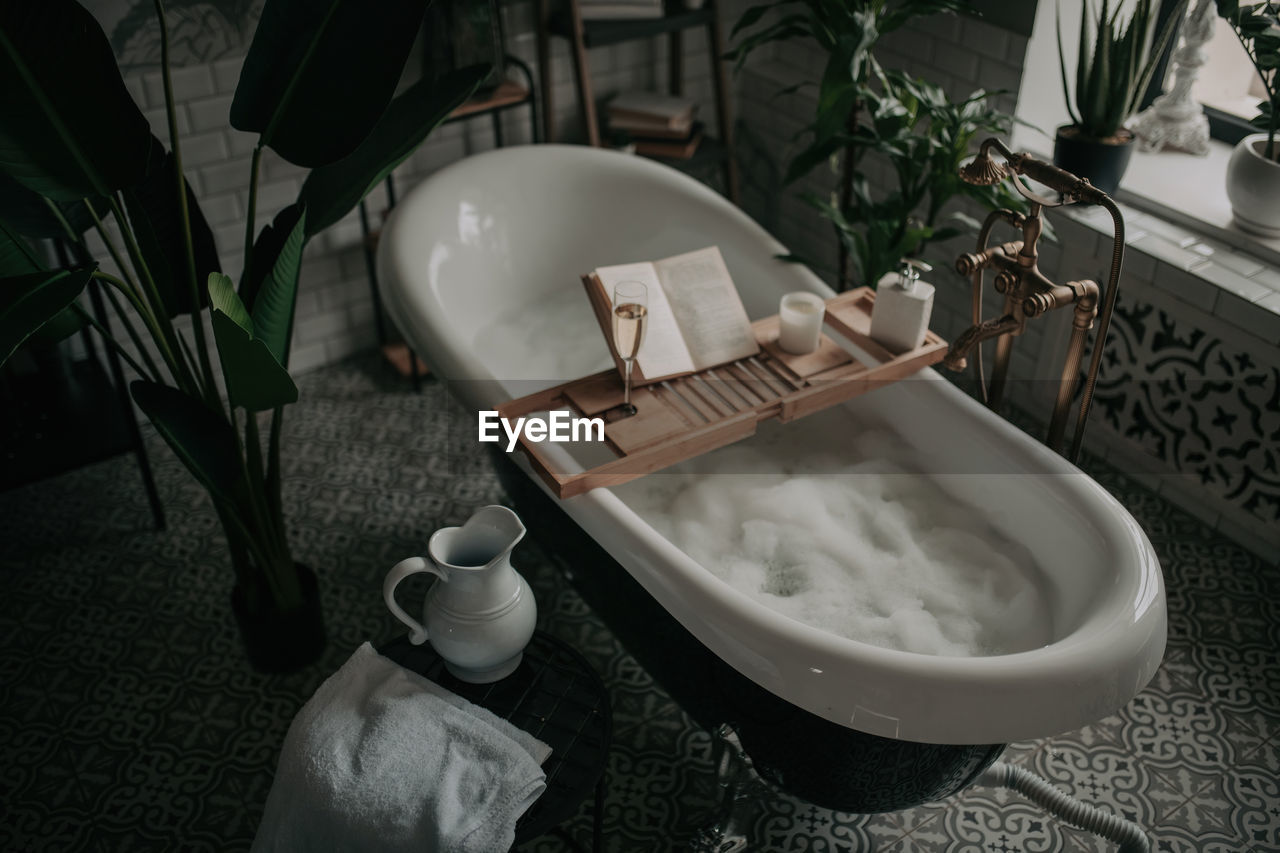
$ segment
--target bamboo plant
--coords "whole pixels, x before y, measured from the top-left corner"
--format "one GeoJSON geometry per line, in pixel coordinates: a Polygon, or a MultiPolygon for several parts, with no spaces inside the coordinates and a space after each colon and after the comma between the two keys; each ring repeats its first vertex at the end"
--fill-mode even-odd
{"type": "Polygon", "coordinates": [[[1266,157],[1280,163],[1280,145],[1276,138],[1280,130],[1280,75],[1280,14],[1280,5],[1273,1],[1242,4],[1237,0],[1216,0],[1218,15],[1230,25],[1261,79],[1267,99],[1258,104],[1259,113],[1251,121],[1252,125],[1267,134],[1266,157]]]}
{"type": "Polygon", "coordinates": [[[230,108],[230,126],[259,135],[248,168],[243,267],[237,282],[222,272],[208,225],[184,176],[171,79],[163,2],[153,0],[160,36],[168,144],[155,136],[125,87],[107,38],[90,13],[74,0],[0,3],[0,364],[36,331],[69,316],[94,326],[139,376],[131,385],[132,398],[211,498],[226,532],[237,583],[251,611],[288,611],[301,605],[300,581],[291,554],[281,500],[281,431],[284,408],[299,396],[287,365],[301,259],[307,240],[343,217],[475,89],[489,67],[471,68],[424,80],[394,95],[428,0],[387,0],[373,14],[361,0],[266,0],[230,108]],[[287,161],[310,169],[297,199],[261,229],[255,218],[260,163],[267,147],[287,161]],[[91,281],[102,288],[123,332],[119,341],[77,303],[91,281]],[[79,262],[70,269],[49,269],[27,238],[57,237],[70,245],[79,262]],[[85,231],[98,233],[114,266],[105,271],[85,248],[85,231]]]}

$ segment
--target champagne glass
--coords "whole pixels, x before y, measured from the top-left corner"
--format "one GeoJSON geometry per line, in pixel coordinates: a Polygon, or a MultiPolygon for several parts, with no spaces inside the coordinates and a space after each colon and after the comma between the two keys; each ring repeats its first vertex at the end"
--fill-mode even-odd
{"type": "Polygon", "coordinates": [[[634,415],[637,411],[631,403],[631,388],[633,363],[642,345],[647,324],[647,287],[642,282],[629,280],[620,282],[614,287],[613,302],[613,332],[614,342],[618,355],[624,360],[624,396],[623,411],[628,415],[634,415]]]}

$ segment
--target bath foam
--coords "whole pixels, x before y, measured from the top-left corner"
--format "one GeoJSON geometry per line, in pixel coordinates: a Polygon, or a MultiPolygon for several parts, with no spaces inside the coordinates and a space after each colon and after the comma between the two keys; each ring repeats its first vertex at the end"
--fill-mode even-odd
{"type": "Polygon", "coordinates": [[[474,339],[474,349],[493,370],[499,380],[547,380],[549,385],[593,374],[612,366],[613,362],[597,321],[582,287],[576,284],[537,298],[535,302],[495,307],[496,315],[490,323],[479,329],[474,339]],[[562,341],[575,341],[574,347],[563,346],[562,341]]]}
{"type": "Polygon", "coordinates": [[[837,449],[822,441],[788,441],[786,426],[615,489],[619,496],[675,545],[722,580],[766,606],[806,624],[840,636],[886,648],[939,656],[995,656],[1040,647],[1052,639],[1051,617],[1040,574],[1025,548],[1000,536],[975,510],[950,499],[930,476],[911,472],[893,458],[899,452],[888,430],[866,429],[844,413],[852,428],[837,449]]]}

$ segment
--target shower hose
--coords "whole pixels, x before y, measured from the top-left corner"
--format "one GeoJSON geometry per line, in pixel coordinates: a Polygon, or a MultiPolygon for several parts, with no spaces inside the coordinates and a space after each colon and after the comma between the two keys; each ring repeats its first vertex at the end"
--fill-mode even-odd
{"type": "Polygon", "coordinates": [[[1064,793],[1039,776],[1023,768],[1003,762],[995,762],[978,778],[978,784],[1010,788],[1022,794],[1048,812],[1068,824],[1093,833],[1119,845],[1119,853],[1151,853],[1151,844],[1149,838],[1138,825],[1082,802],[1064,793]]]}

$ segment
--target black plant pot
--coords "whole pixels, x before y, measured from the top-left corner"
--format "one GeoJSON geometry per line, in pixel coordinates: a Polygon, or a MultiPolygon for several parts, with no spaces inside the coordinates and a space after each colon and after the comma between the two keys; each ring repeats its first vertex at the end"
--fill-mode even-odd
{"type": "Polygon", "coordinates": [[[1055,139],[1053,163],[1059,167],[1078,176],[1087,178],[1091,184],[1110,195],[1116,191],[1127,168],[1134,148],[1135,138],[1131,132],[1121,129],[1116,136],[1106,139],[1098,139],[1084,135],[1075,125],[1068,125],[1058,128],[1055,139]]]}
{"type": "Polygon", "coordinates": [[[238,585],[232,590],[231,603],[250,665],[262,673],[285,673],[297,671],[318,659],[326,644],[317,576],[310,568],[300,563],[295,563],[302,592],[302,603],[297,609],[281,610],[267,594],[256,596],[258,606],[250,609],[245,591],[238,585]]]}

